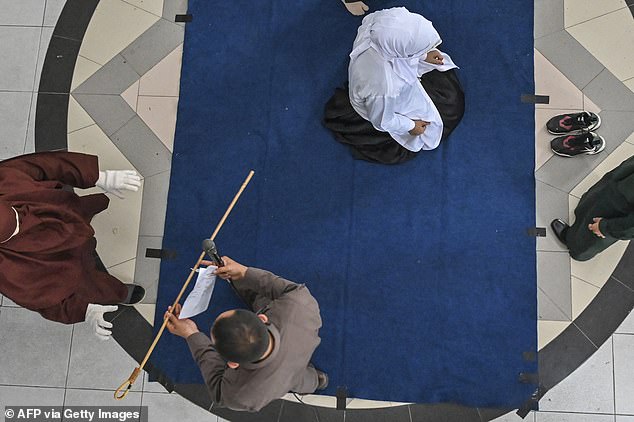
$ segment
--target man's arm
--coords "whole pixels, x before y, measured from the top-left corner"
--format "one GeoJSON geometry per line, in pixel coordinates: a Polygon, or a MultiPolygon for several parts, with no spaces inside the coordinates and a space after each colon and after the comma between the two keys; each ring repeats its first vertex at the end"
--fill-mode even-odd
{"type": "Polygon", "coordinates": [[[182,306],[178,303],[172,313],[170,313],[171,307],[168,308],[168,312],[164,313],[164,318],[168,319],[166,326],[169,332],[185,339],[190,349],[192,355],[201,372],[214,403],[223,408],[224,406],[221,387],[226,367],[226,362],[213,347],[210,339],[205,335],[199,332],[197,325],[191,319],[179,319],[182,306]]]}
{"type": "Polygon", "coordinates": [[[57,181],[70,186],[81,188],[89,188],[94,186],[99,177],[98,160],[96,156],[84,154],[61,151],[55,152],[47,152],[37,153],[20,156],[1,162],[0,167],[11,168],[18,170],[37,182],[46,180],[57,181]]]}
{"type": "Polygon", "coordinates": [[[224,407],[221,388],[225,370],[226,370],[226,362],[213,347],[210,339],[204,334],[197,332],[187,337],[186,341],[190,349],[192,356],[199,367],[204,380],[214,403],[220,407],[224,407]]]}
{"type": "Polygon", "coordinates": [[[251,298],[253,292],[256,296],[253,302],[257,301],[257,297],[263,297],[271,300],[275,300],[287,293],[296,290],[300,285],[285,279],[265,270],[251,267],[247,267],[225,256],[222,259],[225,265],[217,269],[215,273],[220,277],[224,279],[230,279],[237,290],[246,298],[251,298]]]}

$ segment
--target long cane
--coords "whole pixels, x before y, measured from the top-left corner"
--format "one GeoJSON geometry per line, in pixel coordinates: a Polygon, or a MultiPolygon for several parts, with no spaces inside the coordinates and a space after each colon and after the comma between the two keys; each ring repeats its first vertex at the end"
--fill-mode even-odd
{"type": "MultiPolygon", "coordinates": [[[[135,368],[129,378],[123,383],[119,387],[114,393],[114,399],[121,400],[126,396],[147,362],[166,327],[168,320],[166,317],[161,327],[139,367],[135,368]]],[[[230,204],[226,211],[210,238],[213,241],[244,190],[255,173],[251,170],[230,204]]],[[[193,276],[198,268],[206,253],[203,251],[196,262],[178,295],[169,311],[171,314],[179,302],[193,276]]]]}

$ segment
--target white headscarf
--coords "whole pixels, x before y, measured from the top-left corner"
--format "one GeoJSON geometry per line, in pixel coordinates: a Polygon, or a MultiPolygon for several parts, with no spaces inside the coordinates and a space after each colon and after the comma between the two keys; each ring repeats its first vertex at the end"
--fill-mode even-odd
{"type": "Polygon", "coordinates": [[[350,54],[351,62],[362,53],[371,48],[375,49],[384,59],[390,63],[395,73],[406,82],[413,83],[417,81],[418,76],[417,71],[420,58],[439,45],[442,40],[430,21],[420,15],[409,12],[405,7],[398,7],[375,12],[365,17],[362,22],[350,54]]]}

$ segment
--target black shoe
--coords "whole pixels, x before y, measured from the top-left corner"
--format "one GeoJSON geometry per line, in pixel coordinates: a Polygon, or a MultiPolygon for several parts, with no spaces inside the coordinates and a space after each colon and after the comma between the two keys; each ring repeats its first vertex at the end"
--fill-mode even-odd
{"type": "Polygon", "coordinates": [[[597,129],[601,124],[601,119],[597,114],[590,112],[583,112],[579,113],[574,113],[559,115],[552,118],[546,123],[546,127],[549,132],[553,134],[560,134],[583,130],[590,131],[597,129]]]}
{"type": "Polygon", "coordinates": [[[318,383],[317,390],[324,390],[328,387],[329,381],[328,375],[326,373],[319,370],[316,370],[318,378],[318,383]]]}
{"type": "Polygon", "coordinates": [[[128,293],[126,299],[122,302],[119,303],[119,305],[126,305],[128,306],[136,304],[142,301],[146,293],[145,289],[141,286],[133,283],[134,284],[127,284],[128,293]]]}
{"type": "Polygon", "coordinates": [[[565,245],[567,244],[565,238],[566,240],[566,233],[569,228],[569,225],[562,220],[560,219],[556,219],[551,222],[551,227],[557,238],[557,239],[565,245]]]}
{"type": "Polygon", "coordinates": [[[593,132],[563,136],[555,138],[551,141],[551,148],[554,153],[561,156],[568,157],[584,154],[596,154],[602,151],[605,147],[605,140],[599,135],[593,132]]]}

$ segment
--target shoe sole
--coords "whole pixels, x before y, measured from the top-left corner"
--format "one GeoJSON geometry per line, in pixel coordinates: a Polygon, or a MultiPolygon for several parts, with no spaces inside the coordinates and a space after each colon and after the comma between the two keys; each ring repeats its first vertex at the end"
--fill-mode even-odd
{"type": "MultiPolygon", "coordinates": [[[[146,297],[147,291],[148,290],[144,289],[144,293],[141,299],[137,302],[133,304],[120,303],[116,304],[122,306],[126,306],[130,307],[135,305],[141,303],[144,298],[146,297]]],[[[141,287],[143,286],[138,285],[141,287]]]]}
{"type": "Polygon", "coordinates": [[[601,119],[599,115],[595,114],[596,115],[598,120],[597,121],[595,126],[592,126],[587,128],[577,129],[572,131],[566,132],[557,132],[551,131],[548,127],[547,130],[550,134],[557,135],[581,133],[585,131],[592,131],[598,129],[601,125],[601,119]]]}

